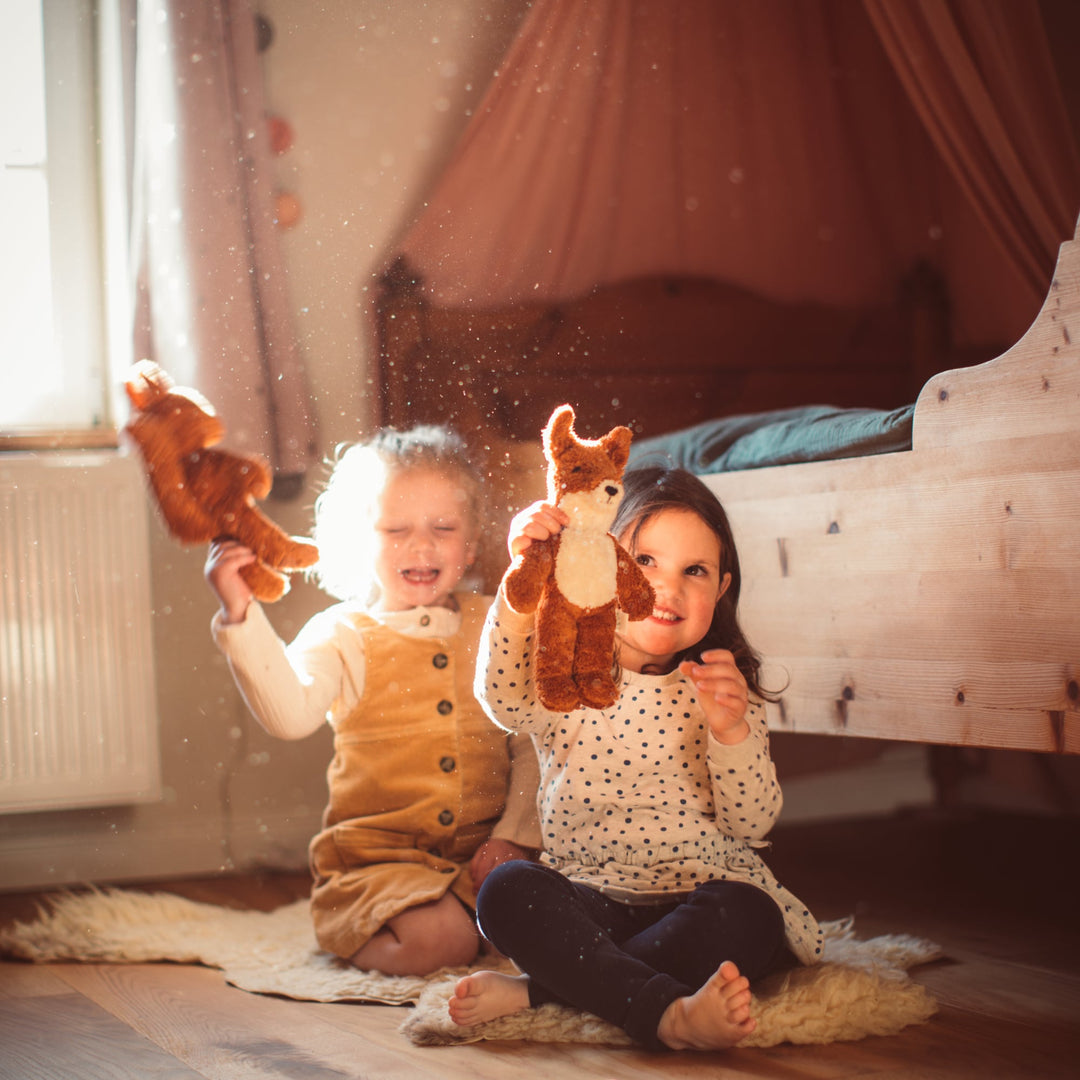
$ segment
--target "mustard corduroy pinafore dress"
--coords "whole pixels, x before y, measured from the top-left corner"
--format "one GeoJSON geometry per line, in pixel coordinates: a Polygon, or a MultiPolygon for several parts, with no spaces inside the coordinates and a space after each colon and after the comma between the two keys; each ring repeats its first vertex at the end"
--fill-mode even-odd
{"type": "Polygon", "coordinates": [[[311,906],[317,939],[322,948],[348,959],[393,916],[410,907],[441,898],[450,890],[472,909],[476,899],[467,863],[504,810],[509,772],[507,736],[481,711],[472,691],[477,644],[490,597],[458,595],[462,616],[459,632],[450,638],[422,638],[399,633],[360,613],[355,616],[364,644],[367,676],[360,705],[338,723],[335,733],[335,754],[328,771],[329,799],[321,831],[309,845],[314,881],[311,906]]]}

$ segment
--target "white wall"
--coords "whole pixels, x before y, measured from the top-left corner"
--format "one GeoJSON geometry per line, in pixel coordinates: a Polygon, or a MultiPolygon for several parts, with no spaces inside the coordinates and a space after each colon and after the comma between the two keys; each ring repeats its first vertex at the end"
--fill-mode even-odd
{"type": "Polygon", "coordinates": [[[317,410],[324,450],[370,427],[372,395],[377,391],[366,372],[368,341],[361,332],[362,312],[394,241],[413,218],[491,78],[526,9],[525,0],[338,0],[317,5],[292,0],[264,0],[260,7],[275,27],[274,43],[263,55],[269,108],[287,120],[296,132],[293,148],[277,159],[279,184],[300,198],[301,222],[281,234],[302,347],[318,397],[317,410]]]}

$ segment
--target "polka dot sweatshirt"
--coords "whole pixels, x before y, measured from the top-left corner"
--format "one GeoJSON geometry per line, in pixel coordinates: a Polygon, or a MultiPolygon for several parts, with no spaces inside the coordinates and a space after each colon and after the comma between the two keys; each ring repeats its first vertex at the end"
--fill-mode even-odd
{"type": "Polygon", "coordinates": [[[610,709],[581,708],[567,714],[546,711],[535,696],[531,673],[533,618],[513,612],[501,594],[488,613],[477,670],[475,693],[488,715],[505,730],[528,733],[536,746],[541,772],[539,806],[544,846],[543,861],[572,879],[627,903],[645,903],[689,892],[702,881],[721,879],[749,882],[769,893],[784,914],[789,948],[805,964],[821,959],[821,931],[812,915],[792,893],[779,884],[757,852],[779,815],[783,800],[769,753],[765,709],[753,700],[746,716],[751,732],[743,742],[730,747],[713,740],[692,684],[677,671],[661,676],[623,671],[619,698],[610,709]]]}

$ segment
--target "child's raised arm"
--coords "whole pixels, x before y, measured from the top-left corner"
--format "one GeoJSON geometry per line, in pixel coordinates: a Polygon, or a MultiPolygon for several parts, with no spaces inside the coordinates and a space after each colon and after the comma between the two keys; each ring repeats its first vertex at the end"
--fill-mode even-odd
{"type": "Polygon", "coordinates": [[[233,540],[223,539],[211,543],[204,569],[204,578],[221,603],[221,621],[226,624],[243,622],[254,593],[240,575],[240,570],[255,561],[254,553],[247,547],[233,540]]]}

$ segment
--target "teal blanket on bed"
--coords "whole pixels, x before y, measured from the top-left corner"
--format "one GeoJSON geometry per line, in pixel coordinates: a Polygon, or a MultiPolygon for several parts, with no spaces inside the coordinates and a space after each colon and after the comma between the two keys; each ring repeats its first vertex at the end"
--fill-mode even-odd
{"type": "Polygon", "coordinates": [[[672,433],[637,441],[632,445],[629,466],[660,463],[674,464],[696,473],[714,473],[901,451],[911,449],[914,404],[889,411],[810,406],[721,418],[672,433]]]}

